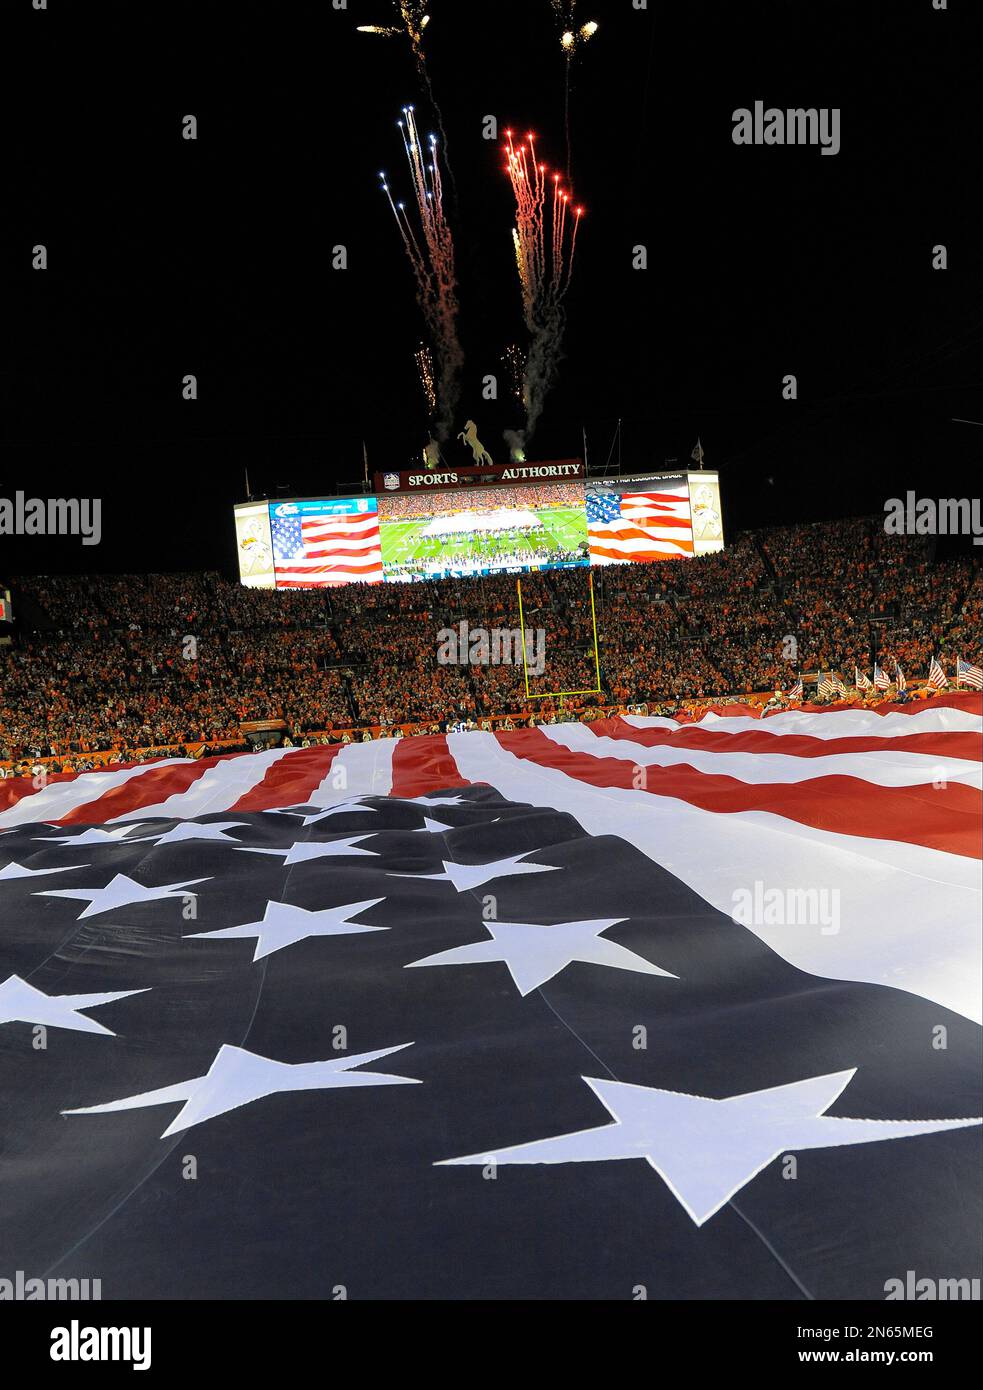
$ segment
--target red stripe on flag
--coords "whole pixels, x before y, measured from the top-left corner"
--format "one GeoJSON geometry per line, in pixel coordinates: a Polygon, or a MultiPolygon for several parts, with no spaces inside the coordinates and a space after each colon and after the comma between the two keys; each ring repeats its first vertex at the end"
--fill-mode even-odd
{"type": "Polygon", "coordinates": [[[232,759],[251,755],[239,753],[230,755],[219,755],[188,763],[184,762],[162,767],[151,767],[144,773],[74,809],[52,824],[100,824],[144,807],[156,805],[171,796],[185,792],[210,768],[232,759]]]}
{"type": "MultiPolygon", "coordinates": [[[[641,563],[678,558],[677,552],[660,549],[659,544],[654,541],[647,551],[624,551],[602,545],[593,540],[590,543],[590,555],[595,558],[604,558],[627,563],[641,563]]],[[[686,553],[693,552],[692,542],[678,541],[661,541],[662,546],[674,545],[686,553]]]]}
{"type": "Polygon", "coordinates": [[[397,742],[393,755],[391,796],[411,798],[434,792],[470,785],[470,781],[462,775],[449,749],[446,736],[431,736],[424,738],[402,739],[397,742]]]}
{"type": "MultiPolygon", "coordinates": [[[[35,795],[45,787],[34,787],[32,779],[19,777],[0,780],[0,812],[10,808],[26,797],[35,795]]],[[[44,785],[49,787],[63,783],[75,782],[83,775],[100,776],[106,773],[124,771],[137,767],[147,769],[166,760],[162,758],[156,758],[145,763],[125,762],[110,765],[91,770],[85,774],[73,772],[49,774],[44,785]]]]}
{"type": "Polygon", "coordinates": [[[893,737],[860,736],[825,739],[808,735],[772,734],[759,730],[736,733],[702,728],[698,725],[687,725],[676,731],[655,728],[641,729],[618,718],[589,725],[595,734],[621,741],[630,741],[645,747],[671,746],[711,752],[766,753],[806,758],[869,752],[910,752],[979,762],[983,752],[983,735],[967,732],[929,732],[893,737]]]}
{"type": "Polygon", "coordinates": [[[335,758],[344,750],[345,745],[333,745],[290,751],[268,768],[264,778],[235,802],[228,810],[235,812],[257,811],[306,804],[310,795],[325,779],[335,758]]]}
{"type": "Polygon", "coordinates": [[[377,559],[380,555],[380,547],[377,540],[375,543],[363,546],[352,546],[339,549],[337,545],[324,542],[319,542],[306,548],[307,557],[313,559],[328,558],[340,563],[367,556],[377,559]]]}
{"type": "Polygon", "coordinates": [[[652,795],[677,798],[712,813],[768,812],[814,828],[839,834],[912,843],[976,859],[982,858],[979,827],[983,798],[978,790],[954,782],[939,790],[931,786],[883,787],[849,775],[827,776],[791,784],[748,784],[726,775],[702,773],[685,764],[669,768],[647,767],[645,788],[635,787],[639,768],[629,760],[596,757],[556,744],[535,728],[495,734],[505,751],[536,765],[556,770],[576,780],[595,787],[640,790],[652,795]]]}

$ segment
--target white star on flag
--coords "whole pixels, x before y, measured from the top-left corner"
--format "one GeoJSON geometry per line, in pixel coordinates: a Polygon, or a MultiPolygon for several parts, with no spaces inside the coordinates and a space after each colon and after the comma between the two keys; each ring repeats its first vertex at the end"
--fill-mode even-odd
{"type": "Polygon", "coordinates": [[[483,923],[493,939],[450,949],[408,964],[405,968],[497,962],[505,963],[520,993],[524,996],[548,981],[574,961],[612,967],[674,979],[678,978],[627,949],[602,937],[601,933],[627,918],[568,922],[550,926],[533,924],[492,921],[483,923]]]}
{"type": "Polygon", "coordinates": [[[320,810],[313,814],[304,815],[303,826],[305,827],[336,815],[349,813],[360,812],[378,814],[377,807],[361,804],[361,798],[355,798],[320,810]]]}
{"type": "Polygon", "coordinates": [[[205,1076],[102,1104],[63,1111],[63,1114],[103,1114],[184,1101],[182,1109],[159,1137],[164,1138],[267,1096],[294,1091],[348,1087],[421,1084],[418,1079],[373,1072],[357,1072],[353,1069],[405,1049],[413,1043],[405,1044],[335,1060],[288,1064],[264,1057],[235,1046],[222,1044],[205,1076]]]}
{"type": "Polygon", "coordinates": [[[855,1075],[856,1068],[718,1100],[597,1078],[582,1077],[613,1118],[615,1123],[484,1153],[446,1160],[437,1166],[500,1163],[536,1164],[645,1159],[664,1181],[695,1223],[699,1227],[778,1156],[803,1150],[888,1140],[983,1124],[980,1118],[913,1121],[875,1120],[829,1117],[824,1114],[855,1075]]]}
{"type": "Polygon", "coordinates": [[[355,848],[361,841],[373,837],[369,833],[356,837],[326,842],[308,842],[296,843],[287,850],[240,846],[236,847],[243,852],[283,857],[285,867],[325,857],[340,856],[378,856],[377,852],[355,848]]]}
{"type": "Polygon", "coordinates": [[[68,872],[74,869],[83,869],[91,866],[86,864],[71,865],[54,868],[29,869],[11,860],[0,872],[0,882],[39,876],[48,874],[68,872]]]}
{"type": "Polygon", "coordinates": [[[94,844],[108,844],[117,843],[129,836],[131,831],[142,828],[141,823],[129,824],[110,830],[106,830],[96,827],[89,828],[77,835],[36,837],[32,837],[41,843],[49,845],[60,844],[75,846],[94,844]]]}
{"type": "Polygon", "coordinates": [[[208,938],[227,939],[255,938],[257,942],[253,959],[257,961],[306,938],[345,935],[390,930],[352,922],[349,915],[355,916],[385,901],[380,898],[351,903],[318,911],[307,910],[287,903],[268,901],[262,921],[189,935],[184,939],[197,940],[208,938]]]}
{"type": "Polygon", "coordinates": [[[170,898],[182,899],[186,896],[197,897],[197,894],[185,892],[192,885],[210,881],[209,878],[199,878],[153,887],[142,885],[125,875],[116,874],[105,888],[83,888],[64,890],[43,890],[33,896],[51,896],[89,902],[77,921],[125,906],[170,898]]]}
{"type": "Polygon", "coordinates": [[[110,1036],[116,1036],[109,1028],[81,1014],[80,1010],[95,1008],[117,1000],[148,991],[141,989],[102,993],[50,996],[32,986],[15,974],[0,984],[0,1024],[17,1021],[110,1036]]]}
{"type": "Polygon", "coordinates": [[[497,878],[551,871],[557,871],[558,866],[524,863],[527,854],[541,851],[525,851],[520,854],[496,861],[473,865],[443,860],[443,872],[430,874],[390,873],[390,877],[404,877],[451,882],[458,892],[469,891],[497,878]]]}
{"type": "Polygon", "coordinates": [[[202,824],[189,821],[179,823],[169,830],[156,832],[149,835],[133,838],[132,843],[143,843],[156,840],[156,849],[167,844],[195,841],[216,841],[226,843],[237,843],[224,832],[236,828],[249,828],[249,823],[241,822],[217,822],[202,824]]]}

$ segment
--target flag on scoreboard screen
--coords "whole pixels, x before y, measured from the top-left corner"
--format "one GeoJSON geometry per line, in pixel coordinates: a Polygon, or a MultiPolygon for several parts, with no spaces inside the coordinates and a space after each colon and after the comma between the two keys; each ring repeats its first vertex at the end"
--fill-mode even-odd
{"type": "Polygon", "coordinates": [[[966,1279],[979,1276],[980,694],[962,692],[919,705],[757,715],[742,705],[692,724],[647,717],[150,763],[70,776],[0,781],[0,1277],[100,1278],[103,1298],[297,1298],[460,1299],[654,1299],[877,1299],[910,1269],[966,1279]],[[200,1201],[183,1178],[191,1153],[203,1178],[200,1201]],[[785,1181],[787,1154],[797,1155],[797,1181],[785,1181]]]}
{"type": "Polygon", "coordinates": [[[978,690],[983,689],[983,669],[972,664],[959,657],[956,670],[957,682],[978,690]]]}
{"type": "Polygon", "coordinates": [[[896,662],[896,675],[895,679],[897,692],[905,692],[907,688],[907,683],[901,667],[896,662]]]}
{"type": "Polygon", "coordinates": [[[874,688],[870,680],[863,671],[862,673],[859,668],[855,666],[855,685],[857,689],[866,691],[874,688]]]}
{"type": "Polygon", "coordinates": [[[352,582],[372,583],[383,581],[383,570],[378,511],[338,512],[281,516],[273,515],[271,525],[277,588],[336,586],[352,582]]]}
{"type": "Polygon", "coordinates": [[[652,561],[694,554],[694,546],[688,485],[685,481],[677,486],[669,486],[648,492],[617,493],[587,490],[586,506],[591,564],[606,564],[630,561],[652,561]]]}
{"type": "Polygon", "coordinates": [[[949,688],[949,682],[947,677],[941,664],[933,653],[931,657],[928,680],[928,684],[935,689],[940,690],[945,690],[949,688]]]}
{"type": "Polygon", "coordinates": [[[874,666],[874,688],[881,690],[885,690],[889,688],[891,682],[887,674],[879,666],[875,661],[874,666]]]}

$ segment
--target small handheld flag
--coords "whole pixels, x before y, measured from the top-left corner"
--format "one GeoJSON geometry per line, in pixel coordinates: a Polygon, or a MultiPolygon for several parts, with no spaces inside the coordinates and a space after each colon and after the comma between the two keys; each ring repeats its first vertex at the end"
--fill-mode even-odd
{"type": "Polygon", "coordinates": [[[937,690],[945,690],[949,688],[949,682],[942,666],[938,659],[933,655],[931,659],[929,673],[928,682],[930,686],[937,690]]]}
{"type": "Polygon", "coordinates": [[[956,676],[957,684],[963,684],[978,690],[983,689],[983,669],[970,663],[959,656],[956,667],[956,676]]]}

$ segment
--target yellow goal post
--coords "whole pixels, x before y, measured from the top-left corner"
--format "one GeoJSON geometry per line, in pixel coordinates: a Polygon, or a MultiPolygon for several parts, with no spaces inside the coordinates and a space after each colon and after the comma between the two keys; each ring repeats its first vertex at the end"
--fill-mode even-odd
{"type": "Polygon", "coordinates": [[[529,679],[522,598],[522,580],[517,578],[517,587],[523,660],[523,670],[527,700],[539,700],[589,694],[602,694],[599,665],[599,656],[595,599],[592,573],[589,573],[589,584],[595,669],[597,685],[591,689],[548,692],[540,694],[531,694],[529,687],[529,679]]]}

